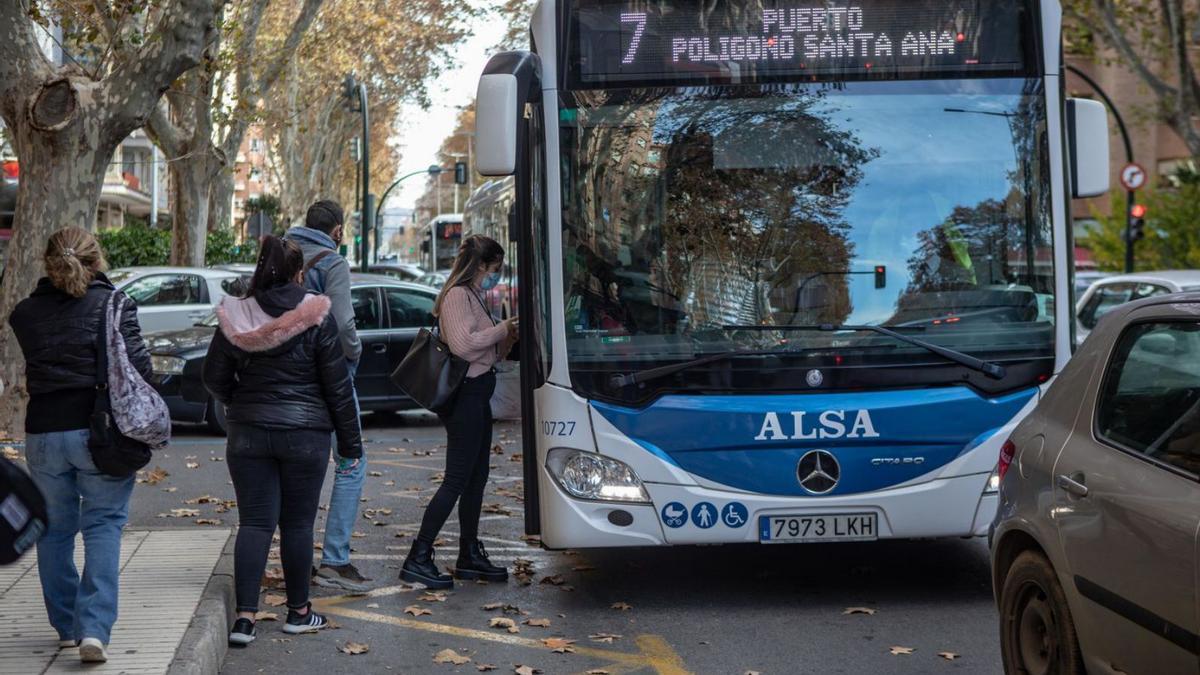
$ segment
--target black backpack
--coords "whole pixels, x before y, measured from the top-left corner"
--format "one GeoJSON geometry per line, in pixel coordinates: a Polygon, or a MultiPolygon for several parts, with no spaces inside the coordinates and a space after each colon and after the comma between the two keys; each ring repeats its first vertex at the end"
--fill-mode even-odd
{"type": "Polygon", "coordinates": [[[0,566],[13,563],[39,540],[48,527],[48,517],[46,504],[42,494],[29,476],[13,462],[0,457],[0,566]]]}

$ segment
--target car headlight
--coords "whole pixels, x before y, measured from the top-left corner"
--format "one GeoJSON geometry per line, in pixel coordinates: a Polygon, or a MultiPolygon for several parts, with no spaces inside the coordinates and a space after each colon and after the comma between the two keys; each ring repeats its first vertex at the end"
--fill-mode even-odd
{"type": "Polygon", "coordinates": [[[997,494],[999,489],[1001,480],[999,473],[998,466],[989,476],[984,490],[984,494],[997,494]]]}
{"type": "Polygon", "coordinates": [[[186,362],[184,359],[175,356],[161,355],[151,355],[153,373],[160,375],[177,375],[183,372],[186,362]]]}
{"type": "Polygon", "coordinates": [[[642,482],[629,466],[617,460],[594,453],[571,449],[551,449],[547,459],[547,466],[555,480],[567,492],[576,498],[592,500],[649,503],[650,498],[642,482]]]}

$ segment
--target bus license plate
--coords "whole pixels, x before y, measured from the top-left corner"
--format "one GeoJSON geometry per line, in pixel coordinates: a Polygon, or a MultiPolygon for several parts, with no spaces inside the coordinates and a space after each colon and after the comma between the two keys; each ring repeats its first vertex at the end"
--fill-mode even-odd
{"type": "Polygon", "coordinates": [[[865,513],[863,514],[832,514],[797,516],[761,516],[760,521],[760,542],[766,543],[787,542],[807,542],[840,540],[863,541],[878,539],[877,514],[865,513]]]}

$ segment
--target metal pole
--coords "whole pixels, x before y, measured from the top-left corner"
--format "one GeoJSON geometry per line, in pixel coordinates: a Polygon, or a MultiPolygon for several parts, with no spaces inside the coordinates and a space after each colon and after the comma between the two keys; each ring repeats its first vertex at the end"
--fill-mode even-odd
{"type": "Polygon", "coordinates": [[[374,221],[374,214],[370,208],[371,199],[370,194],[370,135],[367,89],[365,83],[360,83],[358,89],[362,118],[362,202],[363,206],[361,218],[362,235],[360,269],[364,273],[368,271],[369,233],[373,231],[374,221]]]}
{"type": "MultiPolygon", "coordinates": [[[[1130,136],[1122,116],[1110,97],[1098,83],[1077,67],[1068,64],[1064,67],[1088,84],[1106,104],[1116,121],[1122,138],[1128,164],[1134,163],[1134,155],[1130,136]]],[[[1126,194],[1127,199],[1125,212],[1126,218],[1125,238],[1126,242],[1125,259],[1125,273],[1132,273],[1134,269],[1134,243],[1132,236],[1133,209],[1136,199],[1135,191],[1127,189],[1126,194]]]]}
{"type": "Polygon", "coordinates": [[[160,186],[159,175],[159,150],[157,144],[152,144],[151,187],[151,209],[149,219],[151,229],[156,227],[158,222],[158,210],[160,186]]]}

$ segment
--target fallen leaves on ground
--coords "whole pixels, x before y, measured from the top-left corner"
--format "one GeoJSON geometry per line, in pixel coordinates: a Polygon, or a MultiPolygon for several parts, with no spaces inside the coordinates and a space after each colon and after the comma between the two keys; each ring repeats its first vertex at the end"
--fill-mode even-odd
{"type": "Polygon", "coordinates": [[[914,653],[914,648],[907,647],[901,646],[892,646],[889,651],[891,655],[910,655],[914,653]]]}
{"type": "Polygon", "coordinates": [[[961,658],[961,655],[953,652],[944,651],[937,654],[941,658],[951,661],[961,658]]]}
{"type": "Polygon", "coordinates": [[[573,571],[580,572],[586,572],[593,571],[597,568],[589,565],[580,565],[572,568],[573,571]]]}
{"type": "Polygon", "coordinates": [[[485,663],[483,664],[477,664],[476,669],[481,672],[486,672],[494,670],[497,668],[494,664],[489,664],[485,663]]]}
{"type": "Polygon", "coordinates": [[[543,672],[541,669],[524,665],[517,665],[514,669],[514,675],[535,675],[543,672]]]}
{"type": "Polygon", "coordinates": [[[445,664],[462,665],[471,661],[470,657],[459,654],[452,649],[444,649],[433,656],[434,663],[445,664]]]}
{"type": "Polygon", "coordinates": [[[515,634],[520,632],[514,620],[504,617],[495,617],[489,620],[489,627],[506,629],[510,633],[515,634]]]}
{"type": "Polygon", "coordinates": [[[205,518],[200,518],[193,521],[198,525],[221,525],[222,523],[221,519],[205,518]]]}
{"type": "Polygon", "coordinates": [[[368,472],[370,477],[381,477],[384,475],[382,471],[374,470],[368,472]]]}
{"type": "Polygon", "coordinates": [[[177,492],[178,488],[173,486],[172,486],[170,487],[166,487],[160,489],[164,492],[171,493],[177,492]]]}
{"type": "Polygon", "coordinates": [[[424,615],[432,615],[432,611],[423,607],[416,605],[410,605],[404,609],[404,613],[411,614],[412,616],[417,617],[424,615]]]}
{"type": "Polygon", "coordinates": [[[566,581],[562,575],[551,575],[541,579],[540,584],[545,584],[559,586],[563,585],[566,581]]]}
{"type": "Polygon", "coordinates": [[[742,675],[761,675],[761,671],[754,671],[748,670],[742,675]]]}
{"type": "Polygon", "coordinates": [[[417,598],[419,600],[425,602],[445,602],[447,598],[446,592],[436,591],[427,591],[417,598]]]}
{"type": "Polygon", "coordinates": [[[873,608],[865,607],[848,607],[843,610],[843,615],[853,615],[857,614],[868,615],[874,615],[878,610],[873,608]]]}
{"type": "Polygon", "coordinates": [[[525,625],[536,627],[551,627],[551,620],[544,618],[540,618],[538,619],[527,619],[521,623],[525,625]]]}
{"type": "Polygon", "coordinates": [[[481,609],[485,611],[491,611],[502,608],[503,604],[498,602],[493,602],[481,606],[481,609]]]}
{"type": "Polygon", "coordinates": [[[255,616],[255,621],[277,621],[279,617],[278,613],[274,612],[262,611],[258,611],[255,616]]]}
{"type": "Polygon", "coordinates": [[[367,653],[369,650],[369,645],[364,643],[352,642],[347,642],[338,648],[340,652],[350,655],[358,655],[367,653]]]}
{"type": "Polygon", "coordinates": [[[511,516],[513,512],[503,505],[498,503],[489,503],[483,505],[482,510],[483,513],[492,514],[496,514],[506,516],[511,516]]]}
{"type": "Polygon", "coordinates": [[[602,669],[594,669],[586,671],[585,675],[611,675],[610,671],[602,669]]]}
{"type": "Polygon", "coordinates": [[[190,518],[200,516],[200,511],[196,509],[178,508],[176,509],[171,509],[169,513],[162,513],[158,514],[158,518],[190,518]]]}
{"type": "Polygon", "coordinates": [[[200,464],[196,462],[188,462],[184,465],[189,469],[195,469],[199,468],[200,464]]]}
{"type": "Polygon", "coordinates": [[[211,495],[206,494],[192,499],[185,500],[183,503],[188,504],[210,504],[219,502],[220,499],[211,495]]]}
{"type": "Polygon", "coordinates": [[[166,470],[157,466],[152,470],[145,472],[139,471],[136,482],[140,483],[144,483],[148,485],[154,485],[162,481],[170,475],[166,470]]]}
{"type": "Polygon", "coordinates": [[[588,636],[591,641],[602,643],[606,643],[610,644],[622,637],[620,634],[602,633],[596,633],[588,636]]]}
{"type": "Polygon", "coordinates": [[[627,611],[633,608],[628,603],[622,602],[616,602],[609,606],[613,609],[621,611],[627,611]]]}
{"type": "Polygon", "coordinates": [[[267,606],[278,607],[285,605],[286,601],[286,597],[282,595],[269,593],[264,596],[263,601],[267,606]]]}
{"type": "Polygon", "coordinates": [[[575,649],[572,645],[577,641],[561,638],[546,638],[541,640],[544,646],[550,649],[555,653],[574,653],[575,649]]]}
{"type": "Polygon", "coordinates": [[[13,446],[4,446],[0,451],[5,459],[15,462],[19,460],[20,454],[13,446]]]}
{"type": "Polygon", "coordinates": [[[284,588],[285,580],[284,574],[282,568],[278,567],[270,567],[265,570],[261,584],[266,587],[280,589],[284,588]]]}

